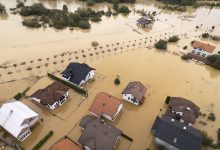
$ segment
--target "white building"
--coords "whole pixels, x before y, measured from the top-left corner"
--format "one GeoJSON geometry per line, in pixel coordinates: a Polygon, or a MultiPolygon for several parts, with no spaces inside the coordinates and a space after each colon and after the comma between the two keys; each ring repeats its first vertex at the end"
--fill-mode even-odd
{"type": "Polygon", "coordinates": [[[84,84],[91,79],[94,78],[95,73],[95,69],[90,67],[86,64],[82,63],[82,64],[76,62],[72,63],[74,62],[70,63],[67,67],[61,74],[61,75],[63,79],[68,81],[72,83],[80,86],[84,84]]]}
{"type": "Polygon", "coordinates": [[[136,105],[142,104],[144,101],[144,96],[147,90],[147,88],[139,81],[133,81],[135,82],[130,82],[126,87],[121,94],[122,94],[123,99],[136,105]]]}
{"type": "Polygon", "coordinates": [[[215,49],[215,46],[208,44],[198,41],[193,41],[191,45],[192,47],[192,53],[199,55],[203,57],[206,57],[212,54],[215,49]]]}
{"type": "Polygon", "coordinates": [[[32,100],[33,100],[39,103],[44,106],[48,107],[50,109],[54,109],[63,105],[65,101],[66,101],[69,94],[69,88],[63,84],[59,82],[54,82],[44,89],[40,89],[38,90],[30,96],[32,100]]]}
{"type": "Polygon", "coordinates": [[[31,127],[36,123],[38,122],[38,114],[32,110],[24,104],[20,102],[15,100],[15,101],[3,104],[1,108],[0,109],[0,126],[3,128],[13,136],[19,140],[20,141],[24,141],[31,133],[30,127],[31,127]]]}

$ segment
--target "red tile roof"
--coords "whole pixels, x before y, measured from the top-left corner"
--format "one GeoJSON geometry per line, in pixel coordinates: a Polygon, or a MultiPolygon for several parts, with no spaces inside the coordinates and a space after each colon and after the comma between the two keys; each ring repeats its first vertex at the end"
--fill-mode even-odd
{"type": "Polygon", "coordinates": [[[117,112],[120,105],[124,103],[123,102],[122,100],[115,97],[111,95],[104,92],[100,92],[102,93],[98,93],[95,98],[92,104],[89,109],[89,112],[93,113],[97,115],[99,118],[102,114],[106,114],[110,116],[114,119],[115,116],[117,112]]]}
{"type": "Polygon", "coordinates": [[[50,150],[81,150],[78,146],[69,139],[68,138],[64,138],[66,139],[63,139],[58,142],[51,147],[50,150]]]}
{"type": "Polygon", "coordinates": [[[205,43],[198,41],[193,41],[191,45],[192,47],[197,48],[202,48],[203,50],[208,52],[211,53],[214,51],[215,47],[215,46],[205,43]]]}

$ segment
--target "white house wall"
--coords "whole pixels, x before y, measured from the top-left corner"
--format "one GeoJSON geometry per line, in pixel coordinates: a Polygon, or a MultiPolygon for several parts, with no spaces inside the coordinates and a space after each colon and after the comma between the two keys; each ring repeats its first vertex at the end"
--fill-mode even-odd
{"type": "Polygon", "coordinates": [[[201,56],[206,57],[210,55],[210,53],[206,51],[205,52],[202,48],[200,51],[200,48],[192,48],[192,53],[194,53],[201,56]],[[203,56],[204,53],[205,56],[203,56]]]}
{"type": "Polygon", "coordinates": [[[131,94],[122,94],[123,99],[127,101],[136,105],[139,105],[139,102],[134,102],[130,99],[133,99],[135,97],[131,94]]]}

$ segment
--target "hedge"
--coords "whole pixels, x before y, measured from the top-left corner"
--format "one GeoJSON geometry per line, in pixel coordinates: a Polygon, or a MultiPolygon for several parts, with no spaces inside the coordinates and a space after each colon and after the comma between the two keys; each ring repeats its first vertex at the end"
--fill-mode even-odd
{"type": "Polygon", "coordinates": [[[51,131],[53,130],[49,131],[47,135],[36,144],[32,149],[33,150],[39,150],[40,148],[40,146],[41,148],[43,144],[53,135],[53,131],[51,131]]]}
{"type": "Polygon", "coordinates": [[[21,94],[23,93],[17,93],[13,98],[17,100],[21,99],[23,95],[21,94]]]}
{"type": "Polygon", "coordinates": [[[75,84],[69,82],[61,79],[57,77],[52,74],[48,73],[48,76],[53,79],[59,81],[68,86],[75,90],[77,92],[78,92],[83,95],[88,96],[88,93],[86,89],[83,89],[79,86],[75,84]]]}

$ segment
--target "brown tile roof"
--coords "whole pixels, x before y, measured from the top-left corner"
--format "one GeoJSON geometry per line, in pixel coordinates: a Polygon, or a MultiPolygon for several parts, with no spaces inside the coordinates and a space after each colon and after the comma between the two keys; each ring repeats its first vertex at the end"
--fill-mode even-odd
{"type": "Polygon", "coordinates": [[[69,89],[69,88],[60,82],[54,82],[48,86],[44,89],[40,89],[36,91],[36,92],[31,95],[31,97],[35,97],[41,100],[40,103],[43,105],[49,105],[47,104],[51,105],[55,103],[56,101],[60,100],[63,96],[69,89]]]}
{"type": "Polygon", "coordinates": [[[197,48],[201,48],[206,51],[210,53],[212,53],[214,51],[215,47],[215,46],[205,43],[198,41],[193,41],[191,45],[193,47],[197,48]]]}
{"type": "Polygon", "coordinates": [[[200,108],[192,102],[186,99],[179,97],[172,97],[170,100],[169,105],[165,114],[165,115],[169,117],[174,118],[175,114],[172,113],[172,111],[178,112],[182,112],[183,114],[181,118],[182,119],[187,122],[190,123],[194,124],[199,115],[200,108]]]}
{"type": "Polygon", "coordinates": [[[121,104],[123,104],[123,101],[122,100],[115,97],[107,93],[103,92],[99,93],[98,93],[95,98],[89,109],[89,111],[95,114],[100,117],[102,114],[106,114],[110,116],[114,119],[115,115],[116,114],[118,109],[121,104]]]}
{"type": "Polygon", "coordinates": [[[82,150],[78,147],[80,146],[77,146],[74,142],[73,143],[70,139],[67,138],[63,139],[58,142],[51,147],[50,150],[82,150]]]}
{"type": "Polygon", "coordinates": [[[79,139],[78,142],[84,146],[86,146],[90,148],[92,150],[113,150],[118,139],[121,136],[122,132],[122,131],[106,123],[102,120],[91,115],[86,115],[88,116],[83,117],[80,123],[80,126],[85,129],[82,132],[82,134],[79,139]]]}
{"type": "Polygon", "coordinates": [[[122,92],[122,94],[132,94],[137,100],[141,101],[145,94],[147,90],[147,88],[139,81],[133,81],[135,82],[130,82],[122,92]]]}

